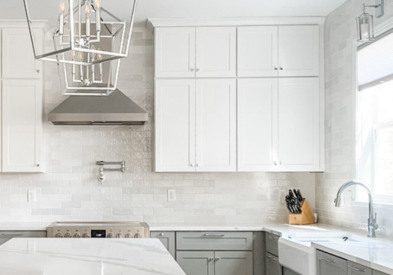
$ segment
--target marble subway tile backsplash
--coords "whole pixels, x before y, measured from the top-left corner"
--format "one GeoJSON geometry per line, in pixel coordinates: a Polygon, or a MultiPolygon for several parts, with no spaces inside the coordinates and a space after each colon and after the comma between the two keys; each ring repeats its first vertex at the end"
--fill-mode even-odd
{"type": "Polygon", "coordinates": [[[65,99],[60,93],[56,66],[50,63],[45,63],[44,104],[45,108],[44,127],[45,173],[31,174],[0,174],[0,222],[19,222],[88,221],[138,220],[149,222],[185,222],[206,224],[223,222],[234,223],[242,223],[276,221],[287,222],[288,212],[284,204],[280,203],[279,196],[289,188],[299,187],[313,206],[315,202],[315,174],[305,173],[152,173],[153,154],[154,67],[153,34],[145,28],[135,28],[133,35],[130,57],[122,62],[118,88],[131,98],[148,112],[150,121],[144,127],[54,126],[48,122],[48,112],[65,99]],[[98,160],[113,161],[126,160],[126,173],[114,172],[106,173],[106,180],[102,185],[97,181],[98,168],[95,164],[98,160]],[[30,188],[37,191],[37,202],[27,202],[27,192],[30,188]],[[167,202],[167,189],[176,189],[177,202],[167,202]]]}

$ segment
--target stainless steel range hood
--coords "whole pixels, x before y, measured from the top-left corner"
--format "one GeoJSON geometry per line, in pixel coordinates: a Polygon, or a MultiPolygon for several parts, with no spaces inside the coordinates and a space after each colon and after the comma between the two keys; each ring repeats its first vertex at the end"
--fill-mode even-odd
{"type": "Polygon", "coordinates": [[[71,96],[49,113],[49,121],[56,125],[142,125],[148,121],[148,114],[128,97],[118,90],[115,90],[110,96],[71,96]]]}

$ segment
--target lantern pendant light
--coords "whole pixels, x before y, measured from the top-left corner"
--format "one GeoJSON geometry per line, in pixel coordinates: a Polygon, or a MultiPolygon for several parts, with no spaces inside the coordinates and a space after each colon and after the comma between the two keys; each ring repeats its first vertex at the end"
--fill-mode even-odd
{"type": "Polygon", "coordinates": [[[383,16],[384,12],[384,0],[377,0],[377,3],[374,5],[367,5],[363,4],[363,12],[360,16],[356,18],[356,27],[357,41],[360,42],[370,42],[374,40],[374,30],[373,15],[366,13],[366,8],[375,8],[376,10],[376,17],[380,17],[383,16]]]}
{"type": "Polygon", "coordinates": [[[44,30],[53,43],[45,44],[45,49],[40,49],[36,46],[34,34],[34,20],[42,20],[42,10],[36,8],[40,1],[36,0],[23,0],[35,58],[39,60],[56,62],[65,95],[108,95],[116,89],[120,66],[120,59],[128,56],[134,20],[137,0],[106,0],[111,7],[120,8],[121,16],[116,16],[102,5],[101,0],[54,0],[44,8],[50,11],[48,18],[45,18],[46,24],[44,30]]]}

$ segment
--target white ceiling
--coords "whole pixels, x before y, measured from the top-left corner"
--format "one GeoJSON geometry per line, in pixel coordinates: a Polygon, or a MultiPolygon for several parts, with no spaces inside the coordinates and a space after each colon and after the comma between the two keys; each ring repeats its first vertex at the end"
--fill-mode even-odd
{"type": "MultiPolygon", "coordinates": [[[[344,3],[347,0],[245,0],[139,0],[136,21],[139,23],[145,22],[147,18],[180,17],[235,17],[258,16],[325,16],[344,3]]],[[[22,0],[0,0],[0,19],[23,19],[25,18],[22,0]]],[[[31,9],[42,14],[42,19],[45,19],[45,12],[54,11],[47,6],[54,6],[56,11],[60,0],[28,0],[31,9]]],[[[103,6],[117,15],[121,16],[124,7],[124,3],[130,3],[130,0],[101,0],[103,6]]]]}

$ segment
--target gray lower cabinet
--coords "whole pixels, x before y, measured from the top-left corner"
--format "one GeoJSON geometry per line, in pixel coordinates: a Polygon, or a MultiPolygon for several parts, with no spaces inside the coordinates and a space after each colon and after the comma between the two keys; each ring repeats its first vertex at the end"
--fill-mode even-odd
{"type": "Polygon", "coordinates": [[[283,275],[301,275],[289,269],[284,267],[283,270],[283,275]]]}
{"type": "Polygon", "coordinates": [[[375,270],[373,270],[373,275],[390,275],[386,273],[385,273],[375,270]]]}
{"type": "Polygon", "coordinates": [[[329,254],[321,251],[317,251],[317,275],[347,275],[347,261],[343,259],[329,254]]]}
{"type": "Polygon", "coordinates": [[[359,264],[348,261],[347,264],[348,271],[348,275],[372,275],[372,269],[359,264]]]}
{"type": "Polygon", "coordinates": [[[177,251],[177,262],[187,275],[253,275],[253,267],[252,252],[233,251],[229,252],[223,251],[177,251]]]}
{"type": "Polygon", "coordinates": [[[175,232],[159,231],[152,231],[150,235],[151,238],[158,238],[163,244],[174,258],[175,258],[176,255],[175,250],[175,232]]]}
{"type": "Polygon", "coordinates": [[[271,254],[267,252],[266,255],[266,275],[282,275],[282,268],[279,262],[279,261],[278,257],[271,254]]]}
{"type": "Polygon", "coordinates": [[[46,238],[47,234],[47,232],[45,231],[0,231],[0,245],[3,244],[13,238],[46,238]]]}
{"type": "Polygon", "coordinates": [[[183,270],[187,275],[214,275],[214,266],[215,262],[214,259],[214,251],[182,251],[176,253],[177,262],[183,270]]]}

